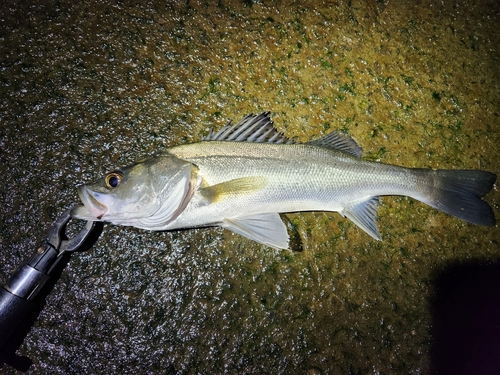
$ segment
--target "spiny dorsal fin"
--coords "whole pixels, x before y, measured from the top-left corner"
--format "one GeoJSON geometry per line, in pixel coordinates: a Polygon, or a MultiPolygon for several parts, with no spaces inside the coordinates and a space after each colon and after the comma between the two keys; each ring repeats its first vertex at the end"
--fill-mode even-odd
{"type": "Polygon", "coordinates": [[[285,144],[294,143],[275,129],[269,116],[269,112],[265,112],[258,115],[249,114],[237,123],[232,126],[230,121],[220,130],[214,134],[212,130],[207,136],[202,138],[202,141],[226,141],[245,142],[285,144]]]}
{"type": "Polygon", "coordinates": [[[328,148],[337,150],[345,152],[352,155],[356,157],[361,157],[362,150],[353,139],[348,135],[339,131],[335,131],[315,140],[307,142],[307,144],[328,148]]]}

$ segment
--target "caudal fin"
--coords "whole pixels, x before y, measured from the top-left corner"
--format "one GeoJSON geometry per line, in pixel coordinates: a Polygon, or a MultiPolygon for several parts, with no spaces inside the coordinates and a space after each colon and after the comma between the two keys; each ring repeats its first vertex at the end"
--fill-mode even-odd
{"type": "Polygon", "coordinates": [[[486,226],[492,226],[496,224],[495,216],[491,207],[484,201],[481,198],[491,190],[496,180],[496,175],[490,172],[474,170],[437,170],[432,172],[434,177],[434,187],[430,197],[422,201],[430,206],[471,223],[486,226]]]}

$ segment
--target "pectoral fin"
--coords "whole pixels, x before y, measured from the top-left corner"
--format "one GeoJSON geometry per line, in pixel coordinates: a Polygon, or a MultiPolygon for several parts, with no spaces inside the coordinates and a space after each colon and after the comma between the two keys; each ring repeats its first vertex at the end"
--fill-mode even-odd
{"type": "Polygon", "coordinates": [[[287,230],[278,213],[267,213],[263,214],[254,215],[225,219],[221,226],[238,234],[265,245],[279,249],[287,249],[289,239],[287,230]]]}
{"type": "Polygon", "coordinates": [[[257,191],[265,187],[267,183],[266,177],[256,176],[251,176],[231,180],[210,186],[201,189],[200,194],[206,199],[208,203],[215,203],[227,198],[236,197],[242,194],[249,194],[257,191]]]}
{"type": "Polygon", "coordinates": [[[381,238],[376,225],[378,204],[379,202],[379,197],[375,196],[368,199],[364,201],[357,203],[347,207],[340,213],[344,216],[348,218],[375,239],[381,240],[381,238]]]}

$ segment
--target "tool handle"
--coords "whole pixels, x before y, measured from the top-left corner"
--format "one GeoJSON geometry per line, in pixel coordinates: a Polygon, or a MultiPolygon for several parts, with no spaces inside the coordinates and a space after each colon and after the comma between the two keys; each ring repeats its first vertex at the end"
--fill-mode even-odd
{"type": "Polygon", "coordinates": [[[31,313],[33,309],[37,307],[35,302],[24,299],[8,291],[2,287],[0,287],[0,348],[2,348],[10,339],[12,335],[23,321],[27,315],[31,313]]]}

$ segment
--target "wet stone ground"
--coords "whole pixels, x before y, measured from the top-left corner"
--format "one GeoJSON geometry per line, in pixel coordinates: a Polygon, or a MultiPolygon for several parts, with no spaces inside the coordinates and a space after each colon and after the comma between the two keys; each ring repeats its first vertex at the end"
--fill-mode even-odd
{"type": "MultiPolygon", "coordinates": [[[[500,9],[496,1],[423,1],[232,2],[79,2],[33,1],[2,4],[0,15],[0,280],[6,280],[20,262],[32,254],[47,228],[67,208],[78,202],[76,186],[100,178],[104,172],[177,144],[197,141],[211,129],[252,112],[270,111],[277,128],[290,137],[305,141],[339,128],[349,132],[364,150],[364,158],[411,167],[489,170],[500,174],[500,102],[499,81],[500,9]]],[[[448,318],[435,310],[456,293],[459,306],[474,305],[492,312],[499,300],[496,273],[500,259],[499,229],[469,225],[405,197],[384,197],[378,216],[383,242],[377,242],[336,213],[306,213],[286,215],[298,231],[302,251],[275,251],[218,228],[159,233],[108,225],[92,250],[75,256],[64,271],[39,318],[17,353],[32,359],[31,374],[152,374],[263,373],[286,374],[429,374],[445,356],[436,341],[449,336],[442,326],[448,318]],[[460,300],[463,289],[480,274],[493,275],[478,286],[480,299],[460,300]],[[465,277],[448,284],[449,274],[465,277]]],[[[499,218],[500,193],[496,187],[486,198],[499,218]]],[[[486,322],[486,331],[499,333],[498,324],[486,322]]],[[[482,341],[486,348],[494,349],[498,341],[482,341]]],[[[4,373],[17,373],[10,366],[3,366],[4,373]]],[[[470,350],[454,357],[459,362],[470,350]]],[[[449,312],[455,318],[461,308],[449,312]]]]}

